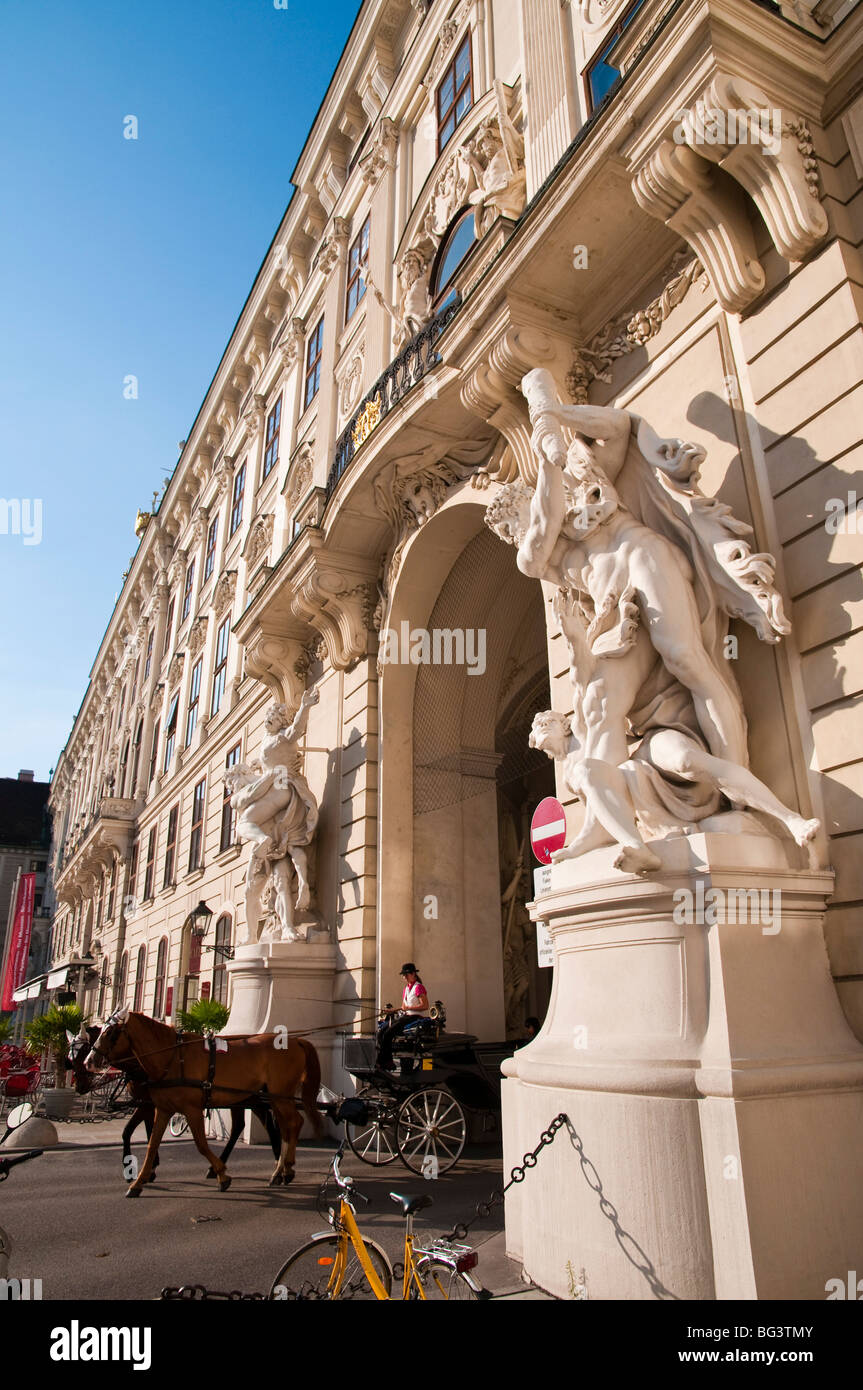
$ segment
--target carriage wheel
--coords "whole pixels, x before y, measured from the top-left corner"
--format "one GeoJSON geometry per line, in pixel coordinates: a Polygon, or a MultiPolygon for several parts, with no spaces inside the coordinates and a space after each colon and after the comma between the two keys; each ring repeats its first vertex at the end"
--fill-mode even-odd
{"type": "Polygon", "coordinates": [[[346,1122],[345,1127],[348,1142],[355,1155],[362,1161],[373,1166],[382,1166],[392,1162],[398,1157],[395,1129],[394,1106],[391,1097],[376,1086],[362,1088],[357,1097],[369,1104],[369,1120],[363,1124],[356,1125],[346,1122]]]}
{"type": "Polygon", "coordinates": [[[466,1139],[467,1129],[465,1114],[457,1100],[449,1093],[441,1089],[429,1088],[414,1093],[405,1100],[399,1110],[396,1131],[396,1139],[399,1156],[409,1169],[425,1176],[435,1177],[453,1167],[462,1153],[466,1139]]]}

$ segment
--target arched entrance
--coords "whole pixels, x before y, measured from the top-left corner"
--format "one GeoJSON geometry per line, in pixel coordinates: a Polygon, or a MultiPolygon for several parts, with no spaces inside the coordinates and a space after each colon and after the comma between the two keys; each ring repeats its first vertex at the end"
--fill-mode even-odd
{"type": "Polygon", "coordinates": [[[521,1034],[526,1015],[545,1010],[550,984],[535,965],[535,944],[524,903],[532,897],[530,846],[524,834],[535,802],[555,790],[552,764],[526,747],[534,710],[549,707],[548,654],[542,588],[517,571],[514,554],[483,525],[486,498],[465,486],[457,490],[407,545],[394,592],[388,627],[398,636],[380,680],[381,730],[378,958],[380,1002],[397,1002],[398,972],[404,960],[416,960],[431,995],[445,1002],[450,1026],[491,1040],[521,1034]]]}

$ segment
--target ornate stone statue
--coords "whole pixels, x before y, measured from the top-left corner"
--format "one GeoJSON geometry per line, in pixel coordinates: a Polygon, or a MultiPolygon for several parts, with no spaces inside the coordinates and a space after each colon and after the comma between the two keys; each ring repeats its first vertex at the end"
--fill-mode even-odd
{"type": "Polygon", "coordinates": [[[470,193],[469,201],[475,210],[475,234],[479,240],[498,215],[516,220],[524,209],[526,198],[526,178],[524,168],[524,141],[511,120],[506,109],[501,83],[497,79],[495,86],[497,101],[497,115],[483,123],[474,136],[463,148],[463,153],[476,179],[476,188],[470,193]]]}
{"type": "Polygon", "coordinates": [[[363,278],[378,302],[393,319],[397,332],[397,349],[404,345],[428,323],[432,316],[432,304],[429,292],[429,276],[430,268],[421,252],[410,248],[403,256],[399,269],[400,296],[397,309],[393,307],[374,283],[368,270],[364,269],[363,278]]]}
{"type": "Polygon", "coordinates": [[[753,554],[743,537],[752,531],[726,505],[699,492],[698,478],[704,450],[677,440],[660,440],[641,418],[614,408],[561,404],[549,372],[541,368],[526,374],[521,385],[529,406],[538,471],[535,491],[520,482],[506,486],[487,510],[486,522],[500,537],[517,546],[521,572],[558,586],[553,606],[569,650],[573,713],[568,717],[552,711],[536,716],[530,743],[563,763],[564,781],[585,802],[586,814],[581,834],[555,857],[565,859],[614,842],[622,848],[615,866],[639,874],[662,866],[645,839],[690,833],[720,810],[723,796],[735,809],[749,807],[782,822],[799,845],[812,839],[820,825],[787,809],[748,769],[747,728],[740,695],[723,651],[730,616],[746,620],[764,641],[777,642],[789,629],[773,580],[774,562],[768,554],[753,554]],[[567,446],[563,429],[574,432],[567,446]]]}
{"type": "Polygon", "coordinates": [[[319,820],[317,803],[302,772],[297,742],[305,732],[309,707],[319,702],[318,691],[306,691],[292,722],[284,705],[274,703],[266,716],[266,733],[258,759],[232,767],[224,776],[237,817],[237,838],[252,845],[246,872],[245,901],[246,928],[242,941],[273,940],[295,941],[301,938],[295,926],[295,913],[307,911],[310,901],[306,852],[319,820]],[[296,891],[292,887],[296,873],[296,891]]]}

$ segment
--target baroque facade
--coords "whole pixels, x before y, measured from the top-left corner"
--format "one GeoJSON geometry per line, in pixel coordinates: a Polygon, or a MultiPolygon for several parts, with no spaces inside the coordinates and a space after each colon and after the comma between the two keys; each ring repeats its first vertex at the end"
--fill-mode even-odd
{"type": "MultiPolygon", "coordinates": [[[[295,191],[162,498],[138,518],[139,541],[51,790],[55,840],[52,965],[91,955],[100,967],[83,1003],[99,1017],[124,1002],[164,1018],[202,992],[227,997],[226,951],[244,937],[244,863],[224,773],[258,754],[272,701],[297,709],[305,689],[317,691],[300,746],[319,817],[310,867],[314,924],[338,947],[332,1006],[321,1015],[349,1028],[393,995],[402,961],[415,959],[454,1027],[497,1039],[547,1004],[550,971],[538,970],[529,913],[529,812],[555,786],[553,765],[527,742],[537,710],[569,710],[568,659],[547,586],[526,577],[485,523],[486,507],[507,483],[537,481],[522,376],[544,367],[563,401],[616,406],[704,449],[703,486],[752,526],[751,551],[771,553],[793,635],[768,647],[741,621],[728,648],[748,718],[751,767],[789,807],[823,824],[812,854],[836,872],[825,935],[845,1016],[863,1038],[863,942],[857,921],[863,829],[863,727],[859,717],[861,554],[853,489],[861,458],[863,159],[863,8],[835,0],[635,0],[365,0],[294,174],[295,191]],[[189,914],[203,900],[212,913],[203,943],[189,914]]],[[[582,812],[570,789],[557,783],[573,830],[582,812]]]]}

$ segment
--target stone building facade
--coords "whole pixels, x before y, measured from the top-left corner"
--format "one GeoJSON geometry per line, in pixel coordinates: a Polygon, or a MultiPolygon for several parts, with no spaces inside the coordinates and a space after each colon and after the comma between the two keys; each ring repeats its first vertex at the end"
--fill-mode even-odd
{"type": "MultiPolygon", "coordinates": [[[[825,934],[845,1016],[863,1038],[861,618],[861,547],[854,490],[862,456],[863,8],[838,1],[676,0],[365,0],[294,173],[295,190],[158,507],[139,518],[140,540],[51,788],[55,832],[53,966],[90,953],[100,966],[85,1003],[100,1016],[122,1001],[162,1017],[202,991],[226,996],[225,955],[242,925],[244,865],[222,779],[227,768],[256,754],[273,699],[296,709],[304,688],[319,692],[303,743],[305,774],[321,808],[312,864],[314,912],[338,948],[332,1002],[320,1016],[349,1028],[393,995],[401,962],[413,958],[455,1027],[497,1039],[546,1006],[550,972],[539,970],[525,903],[531,896],[528,820],[536,801],[555,790],[552,764],[526,747],[533,713],[568,699],[567,659],[544,586],[518,572],[514,554],[484,526],[485,508],[503,483],[537,478],[520,378],[539,365],[550,370],[563,400],[617,405],[706,450],[702,484],[753,526],[752,550],[771,552],[793,632],[779,647],[764,646],[743,623],[729,651],[748,714],[752,767],[788,804],[824,823],[814,854],[836,874],[825,934]],[[202,899],[213,913],[201,948],[189,915],[202,899]]],[[[560,791],[573,830],[581,809],[560,791]]]]}

